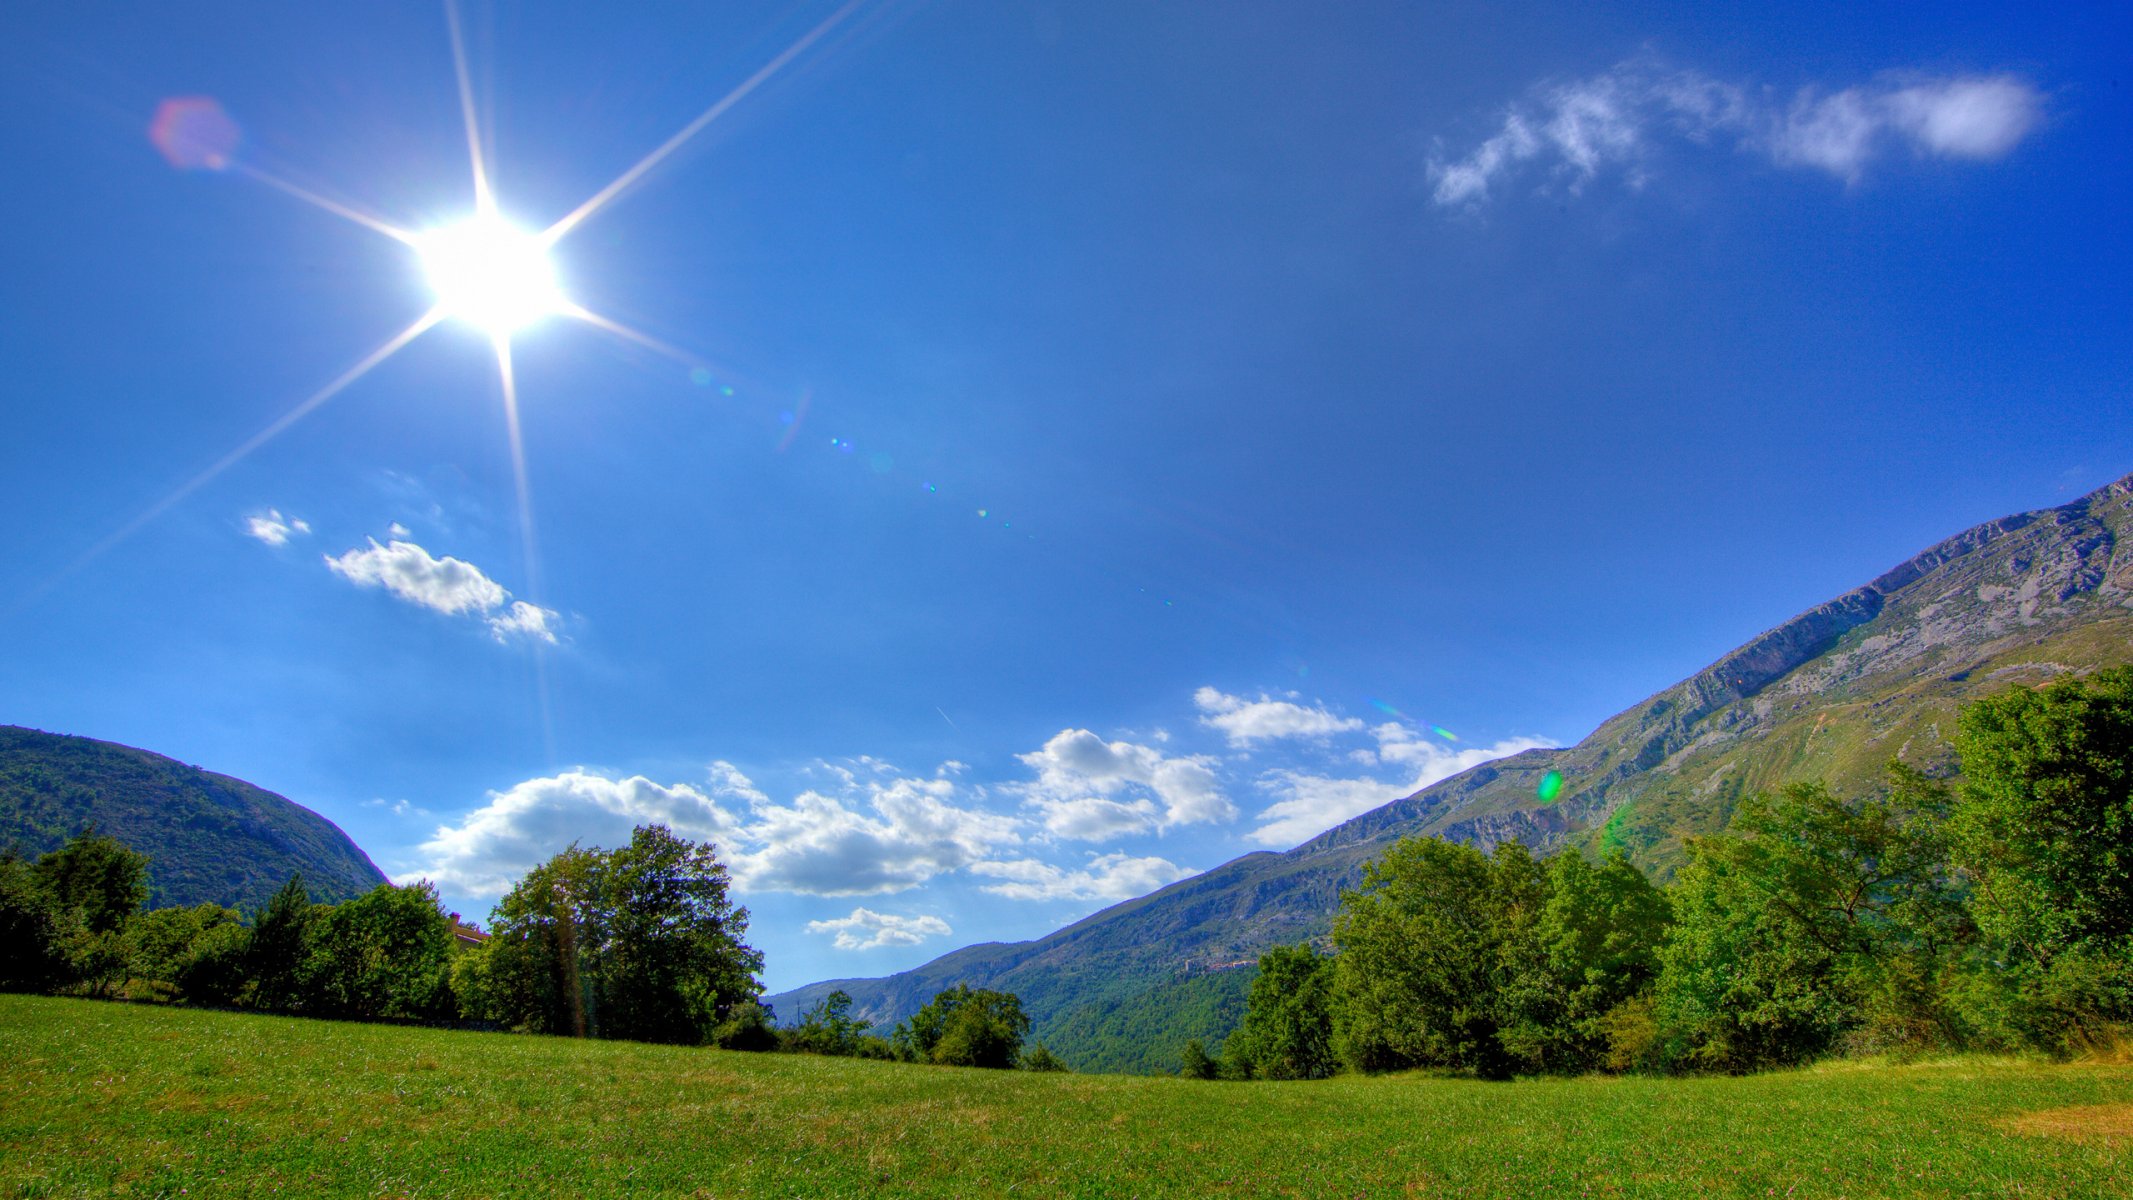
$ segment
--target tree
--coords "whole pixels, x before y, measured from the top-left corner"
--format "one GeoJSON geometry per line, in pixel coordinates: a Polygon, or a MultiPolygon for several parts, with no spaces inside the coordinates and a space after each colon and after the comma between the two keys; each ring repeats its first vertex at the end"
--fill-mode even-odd
{"type": "Polygon", "coordinates": [[[610,852],[597,876],[607,936],[596,958],[603,1036],[660,1042],[701,1043],[729,1008],[759,995],[762,955],[742,942],[749,913],[731,903],[727,868],[716,858],[715,847],[678,838],[663,824],[636,827],[628,845],[610,852]]]}
{"type": "Polygon", "coordinates": [[[711,845],[691,843],[661,825],[637,827],[628,846],[609,851],[571,847],[527,874],[499,903],[492,917],[486,998],[488,1019],[529,1031],[695,1044],[709,1040],[724,1019],[760,994],[761,955],[742,941],[749,914],[730,902],[727,872],[711,845]]]}
{"type": "Polygon", "coordinates": [[[901,1058],[947,1065],[1012,1068],[1030,1024],[1017,995],[959,985],[939,993],[895,1031],[894,1042],[901,1058]]]}
{"type": "Polygon", "coordinates": [[[296,1011],[303,1001],[303,974],[313,910],[300,873],[294,873],[274,895],[255,920],[246,955],[245,973],[251,985],[248,999],[253,1006],[271,1011],[296,1011]]]}
{"type": "Polygon", "coordinates": [[[316,1015],[352,1019],[400,1018],[435,1019],[455,1015],[450,984],[451,923],[430,883],[420,882],[404,887],[385,883],[341,905],[319,908],[309,924],[300,984],[303,1010],[316,1015]]]}
{"type": "Polygon", "coordinates": [[[1186,1043],[1181,1054],[1181,1063],[1179,1073],[1182,1077],[1203,1080],[1212,1080],[1218,1076],[1219,1063],[1208,1054],[1200,1039],[1194,1038],[1186,1043]]]}
{"type": "MultiPolygon", "coordinates": [[[[1332,1074],[1338,1062],[1334,1053],[1331,999],[1333,965],[1307,944],[1272,948],[1260,957],[1258,974],[1250,987],[1245,1014],[1238,1030],[1225,1042],[1225,1053],[1260,1077],[1277,1080],[1322,1078],[1332,1074]]],[[[1186,1062],[1189,1067],[1198,1041],[1188,1044],[1186,1062]]]]}
{"type": "Polygon", "coordinates": [[[1820,784],[1802,783],[1743,803],[1732,834],[1696,839],[1673,892],[1675,923],[1663,952],[1657,1015],[1670,1059],[1685,1064],[1733,1071],[1806,1060],[1830,1049],[1846,1034],[1865,1030],[1881,1044],[1941,1044],[1957,1038],[1942,1000],[1942,980],[1966,931],[1959,892],[1945,870],[1944,790],[1900,766],[1883,794],[1854,798],[1837,797],[1820,784]]]}
{"type": "Polygon", "coordinates": [[[90,995],[105,996],[126,982],[133,953],[127,926],[147,898],[147,857],[91,829],[68,840],[60,849],[40,856],[33,868],[35,879],[51,906],[71,982],[85,987],[90,995]]]}
{"type": "Polygon", "coordinates": [[[1020,1070],[1042,1073],[1066,1073],[1070,1070],[1066,1063],[1051,1052],[1043,1043],[1040,1042],[1021,1052],[1017,1064],[1020,1070]]]}
{"type": "Polygon", "coordinates": [[[1975,881],[1974,911],[1987,956],[1968,1007],[2000,1037],[2055,1047],[2067,1045],[2111,1021],[2133,1018],[2133,667],[2102,670],[2085,680],[2067,679],[2041,690],[2019,687],[1972,703],[1961,715],[1957,744],[1965,779],[1951,824],[1954,861],[1975,881]]]}
{"type": "Polygon", "coordinates": [[[1498,1038],[1501,1015],[1499,985],[1512,944],[1531,935],[1547,900],[1548,872],[1521,844],[1504,842],[1491,855],[1440,839],[1408,837],[1396,842],[1380,859],[1366,865],[1361,887],[1345,892],[1334,925],[1333,1013],[1336,1049],[1352,1067],[1366,1072],[1432,1065],[1468,1068],[1488,1078],[1507,1075],[1515,1063],[1498,1038]]]}
{"type": "Polygon", "coordinates": [[[60,985],[67,977],[67,960],[62,941],[62,929],[50,897],[27,862],[10,850],[0,854],[0,991],[48,991],[60,985]]]}
{"type": "Polygon", "coordinates": [[[134,919],[131,939],[133,951],[132,974],[157,992],[193,1000],[179,981],[183,976],[203,993],[211,993],[217,998],[202,1002],[227,1002],[228,996],[202,971],[202,956],[219,957],[231,944],[244,941],[241,913],[218,904],[206,903],[188,908],[173,907],[148,910],[134,919]]]}
{"type": "Polygon", "coordinates": [[[1596,866],[1574,851],[1547,858],[1547,897],[1530,938],[1511,939],[1502,949],[1505,970],[1500,985],[1500,1043],[1520,1070],[1578,1072],[1605,1065],[1622,1022],[1609,1016],[1648,988],[1658,973],[1658,951],[1671,916],[1666,897],[1619,850],[1596,866]]]}
{"type": "Polygon", "coordinates": [[[832,992],[803,1014],[801,1022],[791,1033],[789,1040],[790,1047],[801,1052],[852,1057],[858,1053],[862,1033],[873,1026],[871,1021],[850,1017],[852,996],[840,989],[832,992]]]}

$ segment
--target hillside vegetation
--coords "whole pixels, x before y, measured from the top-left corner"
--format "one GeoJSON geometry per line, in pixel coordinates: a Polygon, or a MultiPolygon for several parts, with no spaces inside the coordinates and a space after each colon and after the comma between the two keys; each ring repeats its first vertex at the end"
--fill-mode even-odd
{"type": "Polygon", "coordinates": [[[1620,1078],[1496,1084],[1405,1076],[1259,1085],[944,1069],[855,1060],[361,1025],[0,995],[0,1194],[12,1196],[822,1196],[1595,1195],[2133,1196],[2133,1069],[1966,1059],[1679,1080],[1620,1078]]]}
{"type": "Polygon", "coordinates": [[[291,875],[301,873],[313,897],[334,902],[352,898],[387,880],[339,827],[306,807],[247,783],[125,745],[0,725],[0,850],[12,848],[27,857],[57,849],[67,838],[92,827],[149,856],[150,902],[160,907],[211,903],[251,910],[262,906],[291,875]]]}
{"type": "MultiPolygon", "coordinates": [[[[2133,476],[2066,505],[1988,522],[1926,550],[1864,586],[1767,631],[1699,673],[1609,720],[1575,747],[1532,751],[1470,770],[1347,822],[1288,852],[1249,855],[1031,942],[971,946],[894,977],[827,981],[769,998],[784,1017],[842,988],[865,1017],[898,1020],[935,991],[956,983],[1009,989],[1025,997],[1037,1037],[1056,1040],[1058,1029],[1149,1003],[1148,994],[1200,968],[1255,957],[1275,945],[1326,939],[1343,889],[1359,883],[1363,866],[1404,836],[1436,836],[1489,849],[1513,839],[1538,850],[1620,848],[1663,881],[1685,861],[1685,838],[1727,829],[1745,796],[1814,780],[1846,795],[1879,787],[1891,759],[1944,779],[1951,769],[1954,716],[1966,703],[2011,687],[2133,662],[2133,476]],[[1537,787],[1551,770],[1563,776],[1561,795],[1544,804],[1537,787]]],[[[1228,1030],[1210,1027],[1191,1034],[1213,1042],[1228,1030]]]]}

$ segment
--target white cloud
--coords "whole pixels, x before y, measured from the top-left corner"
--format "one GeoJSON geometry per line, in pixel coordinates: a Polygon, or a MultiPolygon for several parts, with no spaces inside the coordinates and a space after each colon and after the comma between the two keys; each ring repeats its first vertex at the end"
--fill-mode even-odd
{"type": "MultiPolygon", "coordinates": [[[[369,538],[367,547],[352,549],[339,556],[326,555],[324,561],[330,570],[360,587],[380,587],[402,599],[447,615],[479,615],[497,641],[506,642],[517,636],[557,644],[558,612],[511,598],[511,593],[473,564],[450,556],[437,557],[417,544],[395,535],[386,545],[369,538]]],[[[396,523],[392,528],[396,535],[407,532],[396,523]]]]}
{"type": "Polygon", "coordinates": [[[1167,756],[1152,747],[1124,741],[1107,742],[1087,729],[1067,729],[1054,736],[1040,749],[1017,757],[1038,773],[1038,780],[1022,789],[1029,802],[1043,813],[1046,828],[1057,836],[1088,840],[1181,825],[1229,820],[1237,814],[1235,808],[1223,794],[1208,759],[1202,756],[1167,756]]]}
{"type": "Polygon", "coordinates": [[[1265,846],[1289,847],[1300,843],[1337,824],[1491,760],[1553,744],[1529,737],[1510,738],[1491,746],[1455,749],[1419,738],[1404,726],[1392,721],[1372,729],[1379,745],[1373,757],[1386,764],[1410,769],[1404,783],[1372,778],[1337,778],[1286,769],[1265,772],[1259,785],[1277,800],[1258,814],[1259,825],[1247,836],[1265,846]]]}
{"type": "Polygon", "coordinates": [[[1639,58],[1585,79],[1539,87],[1507,111],[1500,128],[1464,157],[1431,160],[1429,170],[1435,203],[1446,207],[1476,208],[1525,166],[1535,166],[1573,194],[1610,167],[1622,171],[1633,186],[1645,180],[1647,160],[1667,138],[1700,143],[1722,141],[1783,166],[1810,166],[1854,183],[1874,161],[1893,149],[1934,157],[1986,161],[2007,155],[2044,120],[2044,96],[2035,86],[2013,75],[1887,75],[1872,83],[1838,90],[1803,89],[1787,101],[1769,92],[1639,58]]]}
{"type": "Polygon", "coordinates": [[[501,895],[523,874],[573,843],[609,847],[626,844],[635,825],[659,823],[686,837],[730,843],[740,830],[737,818],[705,791],[687,784],[662,785],[640,775],[616,780],[579,769],[550,777],[530,779],[504,791],[491,793],[483,806],[463,816],[456,825],[442,826],[419,849],[425,863],[417,873],[450,890],[482,897],[501,895]]]}
{"type": "Polygon", "coordinates": [[[809,921],[805,929],[810,933],[835,933],[834,947],[846,950],[865,950],[891,946],[916,945],[931,937],[946,936],[952,933],[951,927],[941,918],[929,915],[901,916],[876,912],[863,907],[856,907],[848,917],[809,921]]]}
{"type": "Polygon", "coordinates": [[[1232,746],[1247,746],[1258,741],[1295,737],[1323,738],[1332,734],[1363,729],[1361,719],[1339,717],[1321,706],[1308,706],[1263,695],[1254,701],[1203,686],[1194,693],[1194,703],[1203,714],[1201,724],[1224,732],[1232,746]]]}
{"type": "Polygon", "coordinates": [[[277,510],[269,509],[264,513],[246,517],[245,533],[249,536],[270,546],[279,547],[287,544],[292,537],[307,536],[313,531],[308,523],[298,518],[286,517],[277,510]]]}
{"type": "Polygon", "coordinates": [[[1086,868],[1071,871],[1034,859],[977,862],[970,866],[971,873],[1001,879],[1007,882],[985,886],[982,890],[1017,900],[1121,900],[1140,896],[1199,872],[1156,857],[1130,857],[1121,853],[1092,856],[1086,868]]]}
{"type": "Polygon", "coordinates": [[[899,892],[988,856],[1002,846],[1020,843],[1020,820],[948,802],[954,791],[951,781],[898,779],[866,786],[864,804],[872,814],[815,791],[802,792],[791,805],[757,804],[744,834],[745,843],[755,848],[732,859],[736,876],[746,887],[834,897],[899,892]]]}
{"type": "Polygon", "coordinates": [[[490,795],[484,805],[442,828],[420,847],[421,875],[467,895],[498,896],[527,871],[576,841],[587,846],[620,846],[638,824],[663,823],[688,838],[715,840],[738,888],[843,897],[902,891],[1020,843],[1023,821],[956,803],[952,781],[879,778],[855,786],[849,799],[804,791],[789,806],[775,803],[728,762],[711,765],[705,786],[657,783],[642,776],[616,779],[581,769],[527,781],[490,795]]]}
{"type": "Polygon", "coordinates": [[[496,641],[505,642],[516,636],[534,639],[556,645],[558,638],[553,625],[560,615],[554,611],[521,601],[512,601],[503,612],[487,618],[487,623],[496,641]]]}

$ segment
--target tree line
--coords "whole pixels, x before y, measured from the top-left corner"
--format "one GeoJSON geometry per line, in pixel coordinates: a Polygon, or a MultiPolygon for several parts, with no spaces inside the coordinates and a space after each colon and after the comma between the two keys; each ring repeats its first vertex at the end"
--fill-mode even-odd
{"type": "Polygon", "coordinates": [[[1240,1026],[1214,1058],[1199,1041],[1183,1048],[1182,1073],[1200,1077],[1302,1079],[1352,1071],[1449,1068],[1486,1076],[1601,1071],[1749,1071],[1844,1053],[1914,1053],[1958,1049],[2070,1052],[2122,1038],[2133,1019],[2133,669],[2119,668],[2042,689],[2016,688],[1965,707],[1955,740],[1962,776],[1957,788],[1894,764],[1886,789],[1853,797],[1807,782],[1744,801],[1726,834],[1691,840],[1686,864],[1663,890],[1618,852],[1595,864],[1573,850],[1542,858],[1513,842],[1490,851],[1430,838],[1404,838],[1366,868],[1360,886],[1344,893],[1326,955],[1308,943],[1265,953],[1240,1026]]]}
{"type": "Polygon", "coordinates": [[[496,905],[488,937],[469,936],[427,882],[380,886],[342,904],[313,903],[296,876],[251,915],[218,904],[146,909],[148,857],[90,830],[32,861],[10,851],[0,855],[0,989],[162,1001],[326,1018],[467,1024],[530,1033],[848,1055],[953,1065],[1062,1069],[1042,1046],[1022,1049],[1030,1023],[1014,994],[957,987],[941,993],[884,1039],[849,1013],[851,997],[838,992],[786,1030],[760,1000],[762,955],[744,941],[749,913],[730,899],[728,874],[713,848],[654,825],[636,828],[628,844],[609,850],[570,847],[526,874],[496,905]]]}

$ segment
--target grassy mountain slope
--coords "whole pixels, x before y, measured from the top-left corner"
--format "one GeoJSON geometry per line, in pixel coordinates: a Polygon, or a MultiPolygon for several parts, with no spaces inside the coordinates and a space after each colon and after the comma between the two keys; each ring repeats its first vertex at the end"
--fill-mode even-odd
{"type": "Polygon", "coordinates": [[[32,855],[52,849],[89,825],[150,856],[151,905],[190,905],[209,901],[249,908],[262,905],[292,872],[300,871],[314,900],[338,901],[370,889],[386,878],[340,829],[325,818],[274,793],[149,752],[112,743],[0,725],[0,848],[13,847],[32,855]]]}
{"type": "MultiPolygon", "coordinates": [[[[1662,876],[1682,860],[1684,838],[1725,828],[1740,797],[1794,780],[1821,777],[1842,790],[1875,787],[1892,757],[1939,775],[1951,772],[1953,717],[1967,701],[2000,688],[2133,660],[2133,475],[2069,505],[1991,521],[1931,548],[1868,584],[1768,631],[1693,677],[1612,718],[1573,748],[1531,751],[1476,768],[1355,818],[1281,855],[1256,852],[1028,943],[975,945],[884,980],[831,980],[771,998],[788,1020],[833,988],[847,989],[861,1013],[880,1021],[901,1019],[939,988],[961,982],[1015,991],[1024,998],[1039,1036],[1091,1019],[1091,1008],[1114,1014],[1188,971],[1249,957],[1272,945],[1325,935],[1341,888],[1357,881],[1361,865],[1401,836],[1427,833],[1488,846],[1515,839],[1536,847],[1619,847],[1662,876]],[[1537,800],[1538,783],[1550,769],[1563,773],[1566,787],[1551,805],[1537,800]]],[[[1213,1041],[1227,1029],[1186,1032],[1213,1041]]]]}

